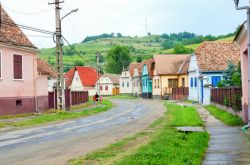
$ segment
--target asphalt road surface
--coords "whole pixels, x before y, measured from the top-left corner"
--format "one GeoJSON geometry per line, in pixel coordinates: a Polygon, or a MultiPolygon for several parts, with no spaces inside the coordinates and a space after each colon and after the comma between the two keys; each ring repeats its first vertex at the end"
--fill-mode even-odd
{"type": "Polygon", "coordinates": [[[138,99],[136,100],[112,100],[117,105],[110,110],[93,116],[78,119],[55,124],[26,129],[3,133],[0,134],[0,164],[3,165],[16,164],[20,165],[25,164],[37,165],[52,164],[67,164],[67,160],[80,156],[111,143],[115,142],[119,139],[130,136],[146,128],[150,124],[162,116],[164,112],[163,104],[158,101],[138,99]]]}

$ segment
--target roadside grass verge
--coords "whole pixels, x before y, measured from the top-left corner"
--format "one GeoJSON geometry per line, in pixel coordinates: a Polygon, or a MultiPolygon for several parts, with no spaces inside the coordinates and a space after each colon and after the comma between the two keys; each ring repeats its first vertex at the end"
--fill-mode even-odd
{"type": "Polygon", "coordinates": [[[177,131],[175,128],[176,125],[181,126],[199,126],[204,125],[194,107],[182,107],[178,105],[170,103],[165,104],[167,111],[163,117],[157,120],[153,123],[147,129],[142,132],[138,133],[134,136],[119,141],[104,148],[95,151],[86,155],[86,156],[70,160],[67,162],[71,165],[94,164],[94,165],[105,164],[130,165],[139,164],[143,165],[150,164],[188,164],[197,165],[201,164],[208,144],[209,136],[207,132],[192,132],[186,133],[177,131]]]}
{"type": "Polygon", "coordinates": [[[231,126],[240,126],[244,125],[244,124],[243,120],[239,117],[237,116],[220,109],[213,105],[207,105],[209,106],[205,106],[205,109],[209,111],[211,114],[212,115],[216,118],[221,121],[225,124],[231,126]]]}
{"type": "Polygon", "coordinates": [[[65,111],[65,112],[60,111],[56,113],[43,114],[38,116],[31,119],[26,120],[17,122],[11,123],[6,124],[6,126],[20,127],[29,126],[34,126],[51,122],[60,121],[71,119],[73,119],[88,116],[92,115],[97,113],[106,111],[113,107],[113,106],[112,102],[108,100],[104,100],[102,106],[98,106],[93,108],[86,109],[80,112],[65,111]]]}
{"type": "Polygon", "coordinates": [[[115,99],[136,99],[137,97],[136,96],[124,95],[118,95],[114,96],[109,96],[106,98],[115,99]]]}
{"type": "Polygon", "coordinates": [[[0,122],[0,128],[4,128],[5,127],[5,123],[0,122]]]}

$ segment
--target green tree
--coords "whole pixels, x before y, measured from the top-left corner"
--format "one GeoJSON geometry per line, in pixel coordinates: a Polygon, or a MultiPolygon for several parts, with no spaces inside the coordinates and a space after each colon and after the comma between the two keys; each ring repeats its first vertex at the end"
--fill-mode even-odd
{"type": "Polygon", "coordinates": [[[137,63],[141,63],[142,61],[142,57],[140,56],[138,56],[136,60],[137,63]]]}
{"type": "Polygon", "coordinates": [[[233,64],[234,63],[229,63],[227,69],[224,71],[223,76],[223,82],[222,80],[223,86],[241,86],[242,81],[241,78],[241,71],[240,64],[239,62],[238,66],[233,64]]]}
{"type": "Polygon", "coordinates": [[[189,54],[194,52],[194,50],[190,48],[186,48],[185,46],[181,44],[176,44],[178,45],[175,45],[173,53],[176,54],[189,54]]]}
{"type": "Polygon", "coordinates": [[[74,66],[84,66],[85,65],[84,61],[77,59],[74,61],[74,66]]]}
{"type": "Polygon", "coordinates": [[[105,69],[107,73],[121,74],[123,67],[125,68],[126,67],[131,63],[131,60],[129,48],[126,46],[115,45],[117,46],[113,46],[108,53],[107,57],[106,58],[106,64],[105,69]]]}

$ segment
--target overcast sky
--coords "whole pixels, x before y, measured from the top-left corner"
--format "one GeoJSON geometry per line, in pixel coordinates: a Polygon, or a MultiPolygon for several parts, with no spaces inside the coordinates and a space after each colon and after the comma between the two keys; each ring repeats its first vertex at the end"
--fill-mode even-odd
{"type": "MultiPolygon", "coordinates": [[[[205,35],[209,34],[216,35],[229,33],[234,31],[236,27],[246,19],[246,11],[235,11],[233,0],[63,0],[66,2],[62,4],[62,16],[71,10],[79,7],[79,12],[74,13],[63,20],[62,25],[62,30],[65,37],[72,43],[76,43],[81,41],[87,36],[113,32],[115,33],[119,32],[124,35],[139,36],[145,35],[146,27],[146,17],[148,21],[148,30],[153,34],[157,34],[187,31],[205,35]]],[[[2,5],[16,23],[20,23],[26,25],[53,31],[55,26],[54,9],[54,5],[48,6],[48,0],[1,0],[2,5]]],[[[24,31],[37,47],[52,47],[54,44],[51,37],[29,31],[24,31]]],[[[248,0],[240,0],[246,3],[248,0]]]]}

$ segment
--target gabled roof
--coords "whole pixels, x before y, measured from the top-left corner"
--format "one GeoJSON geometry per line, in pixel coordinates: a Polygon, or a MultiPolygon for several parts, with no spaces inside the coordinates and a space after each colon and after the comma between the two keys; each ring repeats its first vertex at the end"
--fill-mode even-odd
{"type": "Polygon", "coordinates": [[[139,68],[140,63],[131,63],[129,66],[129,72],[131,77],[133,77],[134,71],[138,66],[139,68]]]}
{"type": "Polygon", "coordinates": [[[102,78],[109,78],[113,83],[114,84],[120,84],[120,75],[116,74],[105,74],[100,77],[102,78]]]}
{"type": "Polygon", "coordinates": [[[237,43],[225,42],[203,42],[195,52],[195,53],[197,60],[198,67],[200,71],[224,71],[227,67],[229,62],[230,62],[236,65],[240,60],[240,51],[239,46],[237,43]]]}
{"type": "MultiPolygon", "coordinates": [[[[147,60],[146,60],[140,63],[139,67],[138,65],[138,70],[140,77],[142,74],[144,65],[146,65],[149,72],[151,74],[150,69],[151,69],[153,62],[154,64],[154,59],[149,59],[147,60]]],[[[150,75],[150,77],[151,76],[153,75],[150,75]]]]}
{"type": "Polygon", "coordinates": [[[56,71],[49,63],[44,60],[38,59],[37,60],[37,69],[40,74],[45,74],[50,76],[54,78],[57,76],[56,71]]]}
{"type": "Polygon", "coordinates": [[[1,13],[1,20],[0,37],[0,43],[4,43],[9,45],[25,47],[30,48],[37,49],[30,41],[27,37],[20,29],[3,8],[0,9],[1,13]]]}
{"type": "Polygon", "coordinates": [[[71,86],[72,82],[75,72],[76,71],[77,71],[81,80],[83,86],[95,86],[96,83],[98,79],[98,75],[97,71],[93,68],[89,67],[77,66],[76,67],[69,70],[65,75],[66,79],[67,78],[66,82],[66,86],[71,86]]]}
{"type": "Polygon", "coordinates": [[[172,54],[170,55],[156,55],[154,56],[155,64],[155,68],[157,71],[159,76],[160,75],[165,75],[182,74],[187,74],[191,55],[178,55],[172,54]]]}

